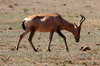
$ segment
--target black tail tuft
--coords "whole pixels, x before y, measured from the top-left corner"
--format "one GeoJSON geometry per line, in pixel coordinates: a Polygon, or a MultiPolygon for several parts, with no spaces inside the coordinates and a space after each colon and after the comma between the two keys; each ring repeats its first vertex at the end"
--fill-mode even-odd
{"type": "Polygon", "coordinates": [[[22,27],[25,31],[26,28],[24,22],[26,21],[23,21],[22,23],[22,27]]]}

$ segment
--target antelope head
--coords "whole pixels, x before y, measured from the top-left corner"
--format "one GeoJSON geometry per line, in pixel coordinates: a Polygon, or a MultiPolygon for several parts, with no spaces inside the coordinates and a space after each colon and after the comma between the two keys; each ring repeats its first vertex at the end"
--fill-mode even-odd
{"type": "Polygon", "coordinates": [[[81,19],[78,25],[77,26],[74,22],[75,30],[75,32],[73,32],[74,37],[77,43],[78,41],[79,43],[80,37],[81,27],[86,18],[82,15],[80,15],[81,17],[81,19]]]}

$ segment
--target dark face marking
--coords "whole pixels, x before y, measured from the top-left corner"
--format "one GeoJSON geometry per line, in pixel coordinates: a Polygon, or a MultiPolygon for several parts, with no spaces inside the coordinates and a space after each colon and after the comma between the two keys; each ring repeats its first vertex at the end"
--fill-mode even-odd
{"type": "Polygon", "coordinates": [[[75,32],[73,34],[76,42],[79,42],[80,40],[80,29],[77,27],[75,32]]]}

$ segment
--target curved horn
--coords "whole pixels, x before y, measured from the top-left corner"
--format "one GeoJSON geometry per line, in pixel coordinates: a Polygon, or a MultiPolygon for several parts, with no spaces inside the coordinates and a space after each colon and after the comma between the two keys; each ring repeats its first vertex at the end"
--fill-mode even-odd
{"type": "Polygon", "coordinates": [[[83,18],[80,20],[79,28],[81,28],[82,23],[87,19],[82,15],[79,15],[83,18]]]}

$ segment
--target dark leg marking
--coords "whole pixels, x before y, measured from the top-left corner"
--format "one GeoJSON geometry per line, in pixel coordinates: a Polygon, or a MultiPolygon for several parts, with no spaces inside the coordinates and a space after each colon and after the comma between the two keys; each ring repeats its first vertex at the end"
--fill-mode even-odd
{"type": "Polygon", "coordinates": [[[68,46],[67,45],[66,38],[61,32],[59,28],[57,31],[58,35],[62,37],[64,40],[67,51],[69,52],[68,46]]]}
{"type": "Polygon", "coordinates": [[[48,51],[51,51],[50,48],[51,43],[53,35],[54,32],[50,32],[49,40],[51,40],[49,42],[48,51]]]}
{"type": "Polygon", "coordinates": [[[33,50],[37,52],[37,51],[34,46],[32,42],[32,39],[35,33],[35,31],[36,31],[34,27],[31,29],[31,31],[28,41],[29,39],[29,42],[31,45],[33,49],[33,50]]]}
{"type": "Polygon", "coordinates": [[[26,29],[24,33],[20,35],[20,36],[17,46],[17,52],[19,48],[19,45],[22,39],[30,30],[28,29],[26,29]]]}

